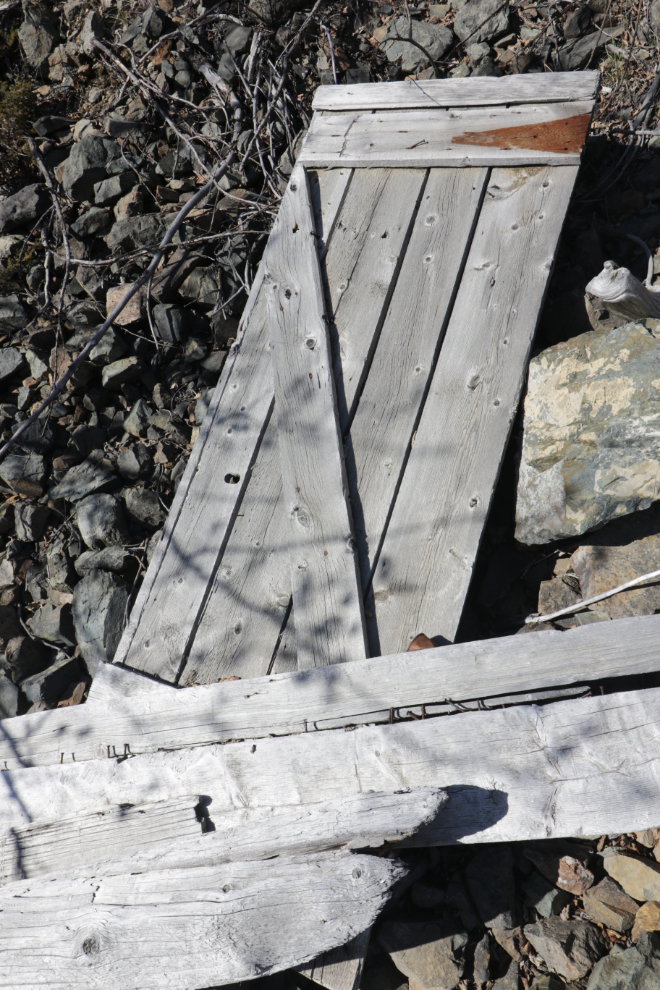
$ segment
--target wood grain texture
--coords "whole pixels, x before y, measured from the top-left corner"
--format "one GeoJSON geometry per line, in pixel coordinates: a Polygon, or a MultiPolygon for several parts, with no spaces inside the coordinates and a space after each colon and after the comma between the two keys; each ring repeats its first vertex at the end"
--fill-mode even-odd
{"type": "Polygon", "coordinates": [[[341,656],[347,661],[365,658],[366,652],[361,586],[349,505],[329,343],[313,213],[304,167],[296,165],[279,212],[279,235],[270,237],[265,257],[271,355],[286,519],[299,669],[324,666],[341,656]]]}
{"type": "Polygon", "coordinates": [[[0,889],[0,906],[3,922],[0,932],[0,985],[17,988],[65,986],[71,990],[106,990],[119,986],[128,990],[192,990],[248,979],[303,963],[311,956],[355,937],[370,925],[387,899],[391,884],[406,871],[398,863],[371,856],[330,853],[315,857],[154,872],[138,875],[14,882],[0,889]]]}
{"type": "Polygon", "coordinates": [[[596,71],[546,73],[544,74],[514,75],[497,78],[489,77],[359,84],[317,87],[312,105],[316,111],[371,110],[477,106],[482,107],[500,104],[582,101],[595,100],[600,86],[600,73],[596,71]]]}
{"type": "Polygon", "coordinates": [[[462,170],[437,170],[430,171],[395,290],[389,306],[369,373],[347,439],[347,469],[351,490],[358,495],[352,499],[361,572],[365,585],[370,580],[372,563],[376,555],[445,330],[478,213],[488,173],[486,169],[462,170]]]}
{"type": "MultiPolygon", "coordinates": [[[[279,454],[276,418],[272,417],[265,432],[249,482],[196,631],[189,655],[179,681],[182,686],[207,683],[225,676],[253,677],[266,674],[269,670],[291,597],[291,584],[279,454]]],[[[351,176],[348,169],[329,169],[310,175],[310,181],[318,234],[324,245],[328,243],[351,176]]],[[[290,647],[286,659],[281,652],[280,664],[289,662],[287,669],[296,669],[296,656],[292,625],[284,645],[290,647]]]]}
{"type": "Polygon", "coordinates": [[[308,978],[330,990],[358,990],[370,937],[371,927],[350,941],[328,952],[302,967],[298,967],[298,971],[308,978]]]}
{"type": "Polygon", "coordinates": [[[376,619],[369,624],[370,641],[383,654],[404,650],[419,632],[454,640],[525,376],[527,362],[564,218],[578,169],[495,169],[491,175],[465,269],[434,376],[374,574],[373,585],[376,619]]]}
{"type": "Polygon", "coordinates": [[[590,123],[593,101],[564,103],[544,103],[503,107],[367,112],[315,114],[302,147],[299,160],[304,165],[345,166],[355,168],[385,167],[389,168],[542,165],[577,165],[590,123]]]}
{"type": "MultiPolygon", "coordinates": [[[[41,815],[46,807],[53,818],[107,802],[137,804],[193,792],[211,797],[214,811],[274,805],[293,805],[343,799],[352,794],[420,786],[446,789],[450,799],[434,823],[421,829],[410,842],[433,845],[524,840],[637,831],[657,825],[657,796],[660,785],[660,734],[654,729],[660,719],[660,688],[553,703],[543,707],[527,706],[387,725],[307,734],[140,756],[121,761],[109,760],[31,768],[0,773],[0,785],[6,788],[0,807],[2,827],[41,815]]],[[[328,671],[349,670],[356,664],[321,669],[328,671]]]]}
{"type": "Polygon", "coordinates": [[[42,820],[10,829],[0,836],[0,883],[43,876],[80,876],[86,873],[105,876],[169,869],[185,869],[324,852],[337,849],[367,849],[409,838],[422,826],[432,822],[448,799],[445,793],[424,788],[406,792],[350,795],[345,799],[295,807],[242,808],[216,813],[202,802],[207,830],[204,834],[195,813],[200,798],[181,798],[138,806],[114,805],[56,820],[42,820]]]}
{"type": "MultiPolygon", "coordinates": [[[[655,672],[660,668],[657,646],[660,635],[660,616],[645,616],[594,624],[562,632],[544,632],[452,645],[434,649],[248,680],[231,681],[182,690],[159,684],[110,664],[99,669],[87,705],[35,713],[0,722],[0,765],[9,771],[26,766],[50,766],[166,749],[178,749],[237,739],[310,732],[336,725],[389,721],[391,708],[395,719],[448,699],[463,703],[478,699],[524,695],[543,686],[550,689],[573,684],[597,683],[604,678],[655,672]]],[[[3,776],[6,785],[13,778],[3,776]]]]}

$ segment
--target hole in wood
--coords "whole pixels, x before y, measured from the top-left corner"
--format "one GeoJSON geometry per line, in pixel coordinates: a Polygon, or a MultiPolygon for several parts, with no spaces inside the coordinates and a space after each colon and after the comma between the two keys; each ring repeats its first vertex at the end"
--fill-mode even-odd
{"type": "Polygon", "coordinates": [[[428,226],[434,226],[438,219],[436,215],[431,214],[426,217],[425,221],[425,225],[428,226]]]}
{"type": "Polygon", "coordinates": [[[91,955],[98,954],[100,950],[100,946],[98,940],[94,937],[89,937],[84,940],[82,945],[83,953],[87,955],[91,955]]]}
{"type": "Polygon", "coordinates": [[[231,484],[237,484],[240,480],[240,476],[238,475],[230,473],[226,475],[224,479],[226,483],[231,484]]]}
{"type": "Polygon", "coordinates": [[[316,340],[314,337],[310,337],[305,340],[305,343],[308,349],[312,350],[315,348],[316,340]]]}
{"type": "Polygon", "coordinates": [[[291,297],[291,290],[287,288],[284,293],[285,297],[285,298],[290,299],[291,297]]]}

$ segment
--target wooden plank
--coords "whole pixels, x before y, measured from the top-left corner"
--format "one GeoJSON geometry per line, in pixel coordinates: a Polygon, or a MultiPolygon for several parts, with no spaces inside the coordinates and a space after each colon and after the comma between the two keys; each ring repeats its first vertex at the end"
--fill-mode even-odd
{"type": "Polygon", "coordinates": [[[297,673],[284,673],[251,680],[230,681],[182,690],[154,683],[113,665],[102,666],[95,678],[87,705],[35,713],[0,722],[0,765],[9,771],[26,766],[46,766],[203,745],[237,739],[310,732],[342,724],[388,721],[390,716],[405,717],[405,712],[449,700],[463,704],[473,699],[521,696],[544,685],[548,689],[572,684],[597,683],[606,678],[655,672],[660,668],[657,645],[660,635],[660,616],[643,616],[584,626],[564,632],[540,632],[383,657],[297,673]]]}
{"type": "Polygon", "coordinates": [[[300,973],[329,990],[358,990],[359,986],[371,932],[371,927],[347,943],[323,954],[312,962],[297,968],[300,973]]]}
{"type": "Polygon", "coordinates": [[[347,661],[365,658],[366,652],[361,586],[347,490],[322,284],[311,201],[304,168],[296,164],[279,214],[281,234],[269,240],[265,259],[271,353],[287,533],[296,628],[298,668],[324,666],[340,655],[347,661]]]}
{"type": "MultiPolygon", "coordinates": [[[[359,493],[353,504],[361,574],[366,586],[377,553],[435,364],[474,229],[488,173],[486,169],[468,170],[432,170],[425,188],[397,283],[380,336],[369,374],[347,438],[347,469],[351,490],[359,493]]],[[[371,654],[380,652],[372,647],[371,654]]]]}
{"type": "Polygon", "coordinates": [[[526,706],[387,725],[274,738],[167,753],[149,754],[119,761],[101,760],[10,771],[0,774],[6,792],[0,805],[0,819],[4,827],[39,816],[46,808],[52,817],[96,806],[101,802],[136,804],[192,792],[209,796],[216,811],[272,805],[292,805],[344,799],[351,794],[421,786],[448,790],[449,801],[433,824],[422,829],[410,842],[433,845],[509,841],[637,831],[657,825],[657,796],[660,785],[660,736],[649,728],[660,720],[660,688],[559,702],[542,707],[526,706]]]}
{"type": "Polygon", "coordinates": [[[0,930],[0,985],[21,988],[64,986],[73,990],[106,990],[118,986],[131,990],[193,990],[247,979],[292,967],[355,936],[371,924],[386,901],[391,884],[406,872],[400,864],[374,856],[329,853],[299,860],[295,858],[119,876],[15,882],[0,889],[0,909],[4,921],[0,930]]]}
{"type": "Polygon", "coordinates": [[[316,111],[371,110],[474,106],[481,107],[506,104],[595,100],[600,86],[600,73],[596,71],[583,71],[503,76],[499,78],[489,77],[472,77],[465,79],[451,79],[359,84],[317,87],[312,105],[316,111]]]}
{"type": "Polygon", "coordinates": [[[528,357],[553,264],[554,255],[578,168],[498,169],[492,173],[437,367],[372,580],[377,623],[370,619],[369,636],[383,654],[404,650],[419,632],[454,640],[472,575],[477,552],[525,377],[528,357]]]}
{"type": "Polygon", "coordinates": [[[578,165],[591,120],[593,100],[568,103],[544,103],[506,107],[419,110],[330,114],[315,114],[302,147],[299,160],[302,165],[347,166],[355,168],[386,167],[390,168],[543,165],[578,165]]]}
{"type": "MultiPolygon", "coordinates": [[[[282,493],[281,468],[276,434],[277,426],[274,416],[268,425],[221,563],[217,571],[179,682],[182,686],[207,683],[225,676],[253,677],[268,674],[291,596],[291,584],[282,493]]],[[[328,243],[351,176],[348,169],[329,169],[313,175],[312,189],[318,234],[324,245],[328,243]]],[[[295,645],[292,640],[290,664],[293,670],[296,666],[295,645]]],[[[272,377],[269,369],[267,387],[271,387],[272,377]]]]}
{"type": "Polygon", "coordinates": [[[88,872],[104,876],[169,869],[184,869],[323,852],[334,849],[367,849],[409,838],[422,826],[432,822],[448,799],[443,792],[423,788],[407,792],[351,795],[345,800],[293,807],[241,808],[217,813],[203,804],[206,826],[213,829],[202,833],[202,825],[195,812],[200,805],[199,797],[185,797],[138,806],[113,805],[56,820],[43,820],[13,827],[0,836],[0,884],[47,875],[80,876],[88,872]]]}

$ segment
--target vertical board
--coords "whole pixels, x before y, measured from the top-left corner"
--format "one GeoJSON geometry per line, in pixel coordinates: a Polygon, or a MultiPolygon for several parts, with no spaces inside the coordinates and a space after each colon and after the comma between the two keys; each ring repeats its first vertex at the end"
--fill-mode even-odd
{"type": "Polygon", "coordinates": [[[316,232],[306,174],[302,166],[294,167],[286,198],[281,202],[277,234],[269,239],[265,260],[272,367],[292,585],[293,602],[296,618],[296,643],[299,669],[327,665],[339,656],[348,661],[363,658],[366,654],[361,588],[347,494],[322,283],[316,243],[316,232]]]}
{"type": "Polygon", "coordinates": [[[469,586],[481,536],[523,384],[529,352],[552,267],[558,240],[577,173],[577,167],[493,169],[437,368],[375,570],[373,584],[377,631],[372,620],[369,640],[379,641],[379,653],[404,651],[417,633],[454,639],[469,586]]]}

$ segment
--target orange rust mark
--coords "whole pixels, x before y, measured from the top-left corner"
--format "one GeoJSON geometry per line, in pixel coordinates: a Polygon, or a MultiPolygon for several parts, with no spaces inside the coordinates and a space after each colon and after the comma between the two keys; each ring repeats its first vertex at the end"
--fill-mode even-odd
{"type": "Polygon", "coordinates": [[[536,150],[557,153],[580,153],[585,140],[591,119],[589,114],[548,122],[476,132],[467,132],[452,138],[452,143],[496,147],[505,150],[521,149],[536,150]]]}

